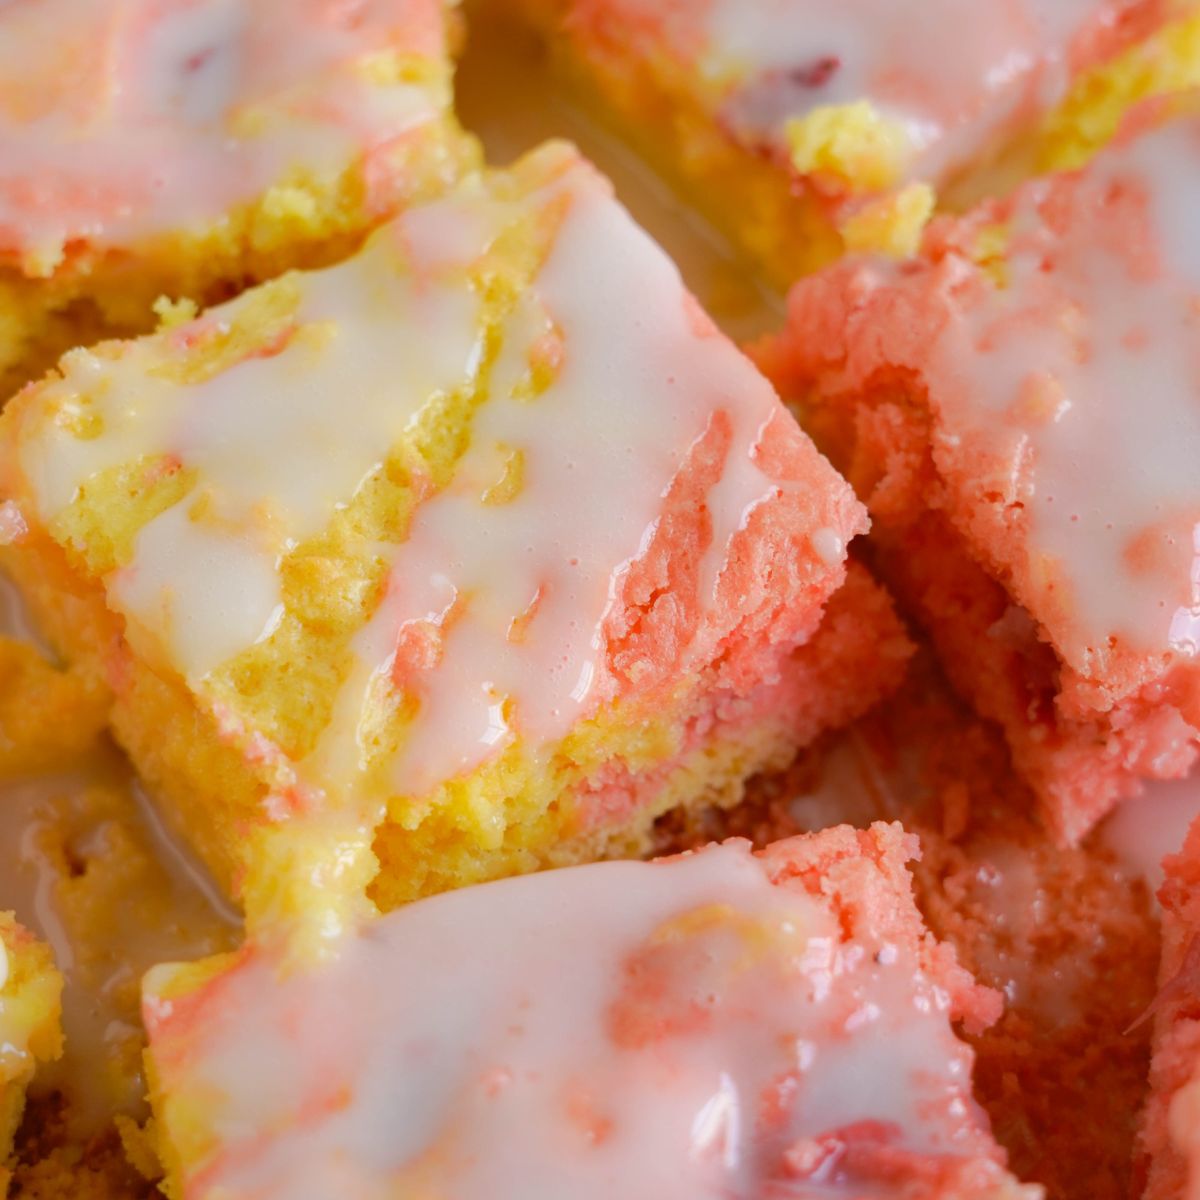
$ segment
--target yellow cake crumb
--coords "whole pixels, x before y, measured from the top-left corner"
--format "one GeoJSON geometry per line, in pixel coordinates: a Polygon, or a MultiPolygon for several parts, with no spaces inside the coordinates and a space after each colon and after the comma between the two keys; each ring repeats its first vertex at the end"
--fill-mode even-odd
{"type": "Polygon", "coordinates": [[[1090,70],[1078,79],[1067,98],[1043,123],[1033,139],[1032,158],[1039,173],[1078,168],[1117,133],[1129,111],[1152,96],[1167,97],[1200,85],[1200,12],[1192,12],[1167,25],[1149,40],[1134,46],[1113,61],[1090,70]]]}
{"type": "Polygon", "coordinates": [[[928,184],[913,184],[892,195],[870,201],[843,221],[840,228],[847,252],[879,252],[898,258],[908,257],[916,252],[920,245],[927,224],[933,213],[936,201],[933,189],[928,184]]]}
{"type": "Polygon", "coordinates": [[[25,1105],[25,1093],[40,1064],[55,1060],[62,1054],[61,1009],[62,978],[55,966],[50,950],[17,923],[12,913],[0,913],[0,1188],[4,1181],[4,1164],[12,1153],[14,1136],[25,1105]]]}
{"type": "Polygon", "coordinates": [[[893,186],[901,176],[909,142],[903,128],[883,115],[869,101],[861,100],[850,104],[820,106],[803,116],[790,119],[785,126],[785,135],[792,165],[798,173],[819,180],[830,179],[847,189],[851,195],[876,192],[893,186]]]}

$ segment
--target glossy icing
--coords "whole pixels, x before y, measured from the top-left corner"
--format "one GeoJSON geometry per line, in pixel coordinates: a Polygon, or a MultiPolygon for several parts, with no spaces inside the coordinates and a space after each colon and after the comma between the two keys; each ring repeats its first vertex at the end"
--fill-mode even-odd
{"type": "Polygon", "coordinates": [[[1152,897],[1164,881],[1163,858],[1181,852],[1189,829],[1200,813],[1200,778],[1192,777],[1176,780],[1152,780],[1145,784],[1143,792],[1122,802],[1098,828],[1097,838],[1132,876],[1143,878],[1152,897]]]}
{"type": "Polygon", "coordinates": [[[678,860],[584,866],[457,891],[409,906],[365,927],[321,970],[282,969],[273,949],[252,950],[194,994],[168,1000],[174,968],[158,969],[147,978],[145,1009],[168,1129],[176,1110],[200,1137],[185,1171],[183,1196],[303,1200],[427,1194],[467,1199],[652,1196],[657,1200],[805,1195],[888,1195],[897,1177],[939,1178],[930,1160],[976,1155],[984,1160],[977,1183],[1001,1179],[981,1116],[970,1097],[970,1052],[950,1031],[947,995],[922,970],[913,945],[884,941],[863,918],[847,941],[833,904],[792,885],[776,885],[745,843],[730,843],[678,860]]]}
{"type": "MultiPolygon", "coordinates": [[[[509,338],[492,382],[492,397],[475,419],[471,445],[451,485],[417,509],[409,536],[393,555],[388,597],[357,642],[360,669],[348,686],[324,753],[354,753],[358,722],[369,717],[371,685],[382,669],[420,698],[421,708],[391,770],[397,792],[415,795],[467,769],[523,732],[540,743],[564,735],[575,722],[618,694],[619,683],[606,662],[605,624],[619,601],[624,575],[654,535],[665,496],[689,451],[721,420],[730,437],[721,477],[707,492],[713,534],[700,565],[702,618],[716,610],[718,579],[733,537],[756,507],[777,498],[782,488],[756,465],[760,438],[778,408],[773,392],[731,345],[698,320],[674,268],[590,174],[577,171],[552,189],[571,200],[545,264],[509,321],[509,338]],[[532,402],[519,391],[530,365],[548,339],[562,359],[552,383],[532,402]],[[488,487],[502,478],[513,455],[520,455],[520,491],[502,503],[487,502],[488,487]],[[426,663],[405,664],[395,648],[419,631],[434,642],[426,663]],[[630,306],[631,281],[637,280],[637,306],[630,306]]],[[[692,656],[708,652],[712,633],[691,643],[692,656]]]]}
{"type": "Polygon", "coordinates": [[[971,0],[926,0],[915,7],[888,0],[753,0],[689,0],[664,6],[655,0],[594,0],[577,4],[580,14],[613,14],[696,68],[717,99],[722,117],[741,140],[786,154],[786,125],[822,107],[865,101],[903,133],[902,176],[940,181],[962,166],[984,161],[1017,126],[1062,97],[1074,70],[1096,49],[1098,36],[1111,33],[1121,15],[1150,8],[1141,0],[1105,4],[1090,0],[1000,0],[982,5],[971,0]]]}
{"type": "Polygon", "coordinates": [[[4,573],[0,571],[0,637],[8,637],[33,644],[48,655],[49,649],[39,632],[24,600],[15,584],[4,573]]]}
{"type": "Polygon", "coordinates": [[[1011,565],[1016,593],[1052,636],[1062,657],[1083,675],[1102,673],[1113,651],[1193,660],[1200,651],[1200,496],[1195,477],[1200,439],[1200,122],[1176,121],[1106,152],[1082,175],[1026,188],[997,215],[1011,230],[1003,259],[1004,287],[957,275],[953,261],[944,265],[941,283],[962,297],[932,347],[931,394],[941,416],[934,452],[954,478],[970,463],[969,477],[956,484],[976,496],[998,497],[1008,511],[993,518],[1023,529],[1011,565]]]}
{"type": "MultiPolygon", "coordinates": [[[[324,528],[337,504],[345,502],[380,463],[417,409],[441,389],[450,390],[470,373],[480,331],[470,292],[458,283],[428,290],[400,271],[395,242],[385,236],[369,252],[328,270],[299,277],[277,343],[202,381],[182,386],[156,369],[171,338],[128,343],[113,362],[81,349],[64,360],[64,381],[47,396],[62,418],[77,414],[103,422],[99,438],[53,437],[33,439],[24,457],[46,521],[68,505],[82,482],[140,457],[159,457],[197,472],[202,486],[181,506],[172,506],[141,529],[132,561],[109,584],[112,606],[157,637],[187,679],[197,682],[228,658],[270,632],[279,615],[278,564],[281,554],[324,528]],[[90,389],[106,380],[97,400],[90,389]]],[[[216,309],[178,340],[221,334],[224,310],[216,309]]]]}
{"type": "Polygon", "coordinates": [[[10,255],[36,273],[50,268],[70,244],[124,245],[160,232],[201,226],[297,174],[329,177],[438,116],[444,109],[443,12],[439,0],[254,0],[127,0],[99,5],[86,0],[15,0],[0,6],[0,261],[10,255]],[[390,72],[382,55],[401,54],[407,68],[390,72]]]}

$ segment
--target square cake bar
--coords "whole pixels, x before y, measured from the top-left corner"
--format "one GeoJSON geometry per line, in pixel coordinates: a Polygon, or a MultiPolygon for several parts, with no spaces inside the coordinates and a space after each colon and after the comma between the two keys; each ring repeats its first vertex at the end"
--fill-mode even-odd
{"type": "Polygon", "coordinates": [[[668,259],[614,200],[609,185],[567,145],[549,144],[509,171],[470,180],[448,198],[400,215],[351,260],[320,272],[291,274],[151,337],[68,353],[57,375],[21,392],[0,419],[0,480],[11,532],[4,560],[66,659],[91,663],[110,683],[116,736],[220,881],[264,912],[296,881],[352,876],[385,907],[434,890],[537,867],[646,850],[653,819],[679,804],[734,803],[748,774],[782,764],[821,731],[851,719],[899,680],[910,648],[885,597],[845,550],[867,524],[865,511],[748,360],[709,322],[668,259]]]}
{"type": "Polygon", "coordinates": [[[1038,793],[1051,828],[1065,841],[1079,840],[1119,797],[1138,791],[1140,780],[1186,775],[1200,751],[1200,259],[1200,119],[1188,112],[1142,111],[1123,137],[1082,171],[1030,183],[1010,198],[932,227],[921,257],[905,265],[852,259],[798,285],[791,294],[788,330],[762,347],[759,359],[801,411],[817,441],[850,478],[872,512],[879,568],[931,634],[948,674],[982,714],[1002,724],[1017,767],[1038,793]]]}
{"type": "Polygon", "coordinates": [[[880,0],[521,0],[516,6],[546,32],[568,74],[623,126],[653,160],[668,167],[690,199],[732,235],[775,282],[785,285],[850,248],[911,252],[939,192],[971,192],[1046,164],[1072,165],[1111,134],[1122,111],[1142,96],[1200,82],[1200,15],[1193,0],[927,0],[914,5],[880,0]]]}

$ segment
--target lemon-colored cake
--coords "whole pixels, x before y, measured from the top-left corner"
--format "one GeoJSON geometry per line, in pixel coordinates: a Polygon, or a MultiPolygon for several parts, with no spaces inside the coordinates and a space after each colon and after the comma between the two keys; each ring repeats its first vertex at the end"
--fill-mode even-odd
{"type": "Polygon", "coordinates": [[[59,1057],[62,1046],[60,1023],[62,979],[55,967],[50,950],[19,924],[11,913],[0,913],[0,1195],[5,1192],[9,1175],[5,1165],[12,1151],[13,1137],[24,1109],[26,1090],[39,1064],[59,1057]]]}
{"type": "Polygon", "coordinates": [[[782,763],[821,730],[852,718],[898,679],[909,649],[887,602],[859,567],[847,574],[846,544],[866,527],[863,510],[751,365],[709,322],[667,259],[615,201],[606,182],[569,147],[553,143],[520,163],[401,216],[344,265],[285,277],[146,339],[69,353],[57,375],[19,395],[2,416],[0,459],[11,524],[7,563],[64,654],[103,673],[113,692],[116,735],[218,877],[258,915],[288,909],[292,886],[353,898],[368,885],[384,907],[426,892],[531,868],[644,849],[653,819],[676,804],[732,803],[749,773],[782,763]]]}
{"type": "Polygon", "coordinates": [[[690,203],[714,217],[776,282],[784,285],[852,248],[905,254],[913,250],[940,194],[972,193],[1049,165],[1074,165],[1113,134],[1122,113],[1139,99],[1200,81],[1200,15],[1193,0],[927,0],[915,5],[883,0],[601,0],[522,0],[515,6],[548,33],[566,69],[652,158],[677,177],[690,203]]]}
{"type": "Polygon", "coordinates": [[[362,5],[320,0],[176,0],[99,4],[86,0],[41,0],[0,8],[0,394],[5,397],[72,345],[153,327],[152,305],[161,294],[216,300],[290,267],[324,261],[345,253],[372,227],[406,201],[436,192],[476,160],[476,149],[451,116],[450,7],[441,0],[370,0],[362,5]]]}
{"type": "Polygon", "coordinates": [[[227,959],[158,969],[147,978],[145,1006],[154,1101],[172,1200],[249,1199],[569,1196],[576,1200],[645,1196],[674,1200],[822,1195],[920,1197],[924,1200],[1038,1200],[1042,1189],[1017,1184],[970,1094],[972,1055],[951,1022],[977,1030],[996,1018],[1000,996],[977,985],[921,924],[903,863],[917,848],[898,826],[877,825],[862,833],[843,827],[775,844],[758,855],[737,841],[660,862],[587,865],[465,889],[407,906],[348,935],[334,960],[296,969],[280,944],[259,944],[227,959]]]}

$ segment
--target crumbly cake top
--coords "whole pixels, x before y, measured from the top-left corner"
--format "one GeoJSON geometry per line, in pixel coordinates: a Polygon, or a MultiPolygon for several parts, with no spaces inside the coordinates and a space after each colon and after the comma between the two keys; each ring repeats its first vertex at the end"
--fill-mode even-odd
{"type": "Polygon", "coordinates": [[[894,826],[859,834],[844,827],[815,840],[780,843],[758,858],[740,841],[664,862],[587,865],[458,891],[408,906],[366,927],[317,972],[287,970],[272,947],[251,948],[201,983],[192,968],[160,968],[148,978],[145,1010],[163,1123],[187,1196],[359,1197],[422,1193],[459,1197],[652,1195],[663,1200],[776,1195],[901,1195],[917,1181],[924,1196],[1008,1195],[998,1153],[970,1093],[971,1052],[950,1029],[951,1010],[989,1016],[993,999],[923,939],[901,864],[907,843],[894,826]]]}
{"type": "Polygon", "coordinates": [[[291,276],[148,339],[68,354],[61,379],[23,393],[8,412],[20,502],[103,583],[137,653],[178,673],[235,725],[277,737],[254,748],[259,757],[306,757],[310,778],[346,782],[370,759],[388,794],[414,794],[477,765],[521,736],[544,744],[614,699],[663,693],[720,652],[731,669],[760,670],[744,656],[807,636],[842,574],[846,541],[864,527],[862,508],[785,412],[769,385],[702,313],[665,255],[633,224],[604,181],[568,147],[551,146],[519,167],[400,217],[353,260],[322,272],[291,276]],[[278,733],[255,703],[285,708],[306,663],[324,671],[306,683],[303,736],[278,733]],[[768,579],[759,550],[769,543],[782,557],[768,579]]]}
{"type": "Polygon", "coordinates": [[[834,106],[869,104],[875,115],[860,110],[858,119],[876,124],[875,136],[863,138],[859,182],[872,186],[912,179],[940,181],[964,165],[985,159],[1003,138],[1063,95],[1073,72],[1148,22],[1161,19],[1161,5],[1143,0],[1005,0],[984,4],[961,0],[928,0],[915,7],[888,0],[685,0],[665,5],[653,0],[580,0],[571,19],[585,30],[590,21],[626,29],[645,49],[677,58],[698,75],[725,123],[741,139],[786,157],[808,138],[797,124],[834,106]]]}
{"type": "Polygon", "coordinates": [[[254,0],[129,0],[99,4],[86,0],[18,0],[0,7],[0,264],[9,258],[33,273],[47,272],[76,245],[121,246],[162,232],[202,227],[275,185],[338,174],[442,114],[450,101],[442,0],[254,0]]]}

